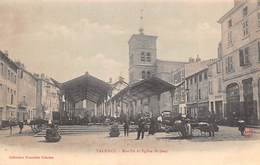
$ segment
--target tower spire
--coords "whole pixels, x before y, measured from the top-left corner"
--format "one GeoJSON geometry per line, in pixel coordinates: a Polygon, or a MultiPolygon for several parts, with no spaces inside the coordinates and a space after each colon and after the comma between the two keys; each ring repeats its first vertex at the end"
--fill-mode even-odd
{"type": "Polygon", "coordinates": [[[144,10],[142,8],[140,11],[140,26],[139,30],[140,34],[143,34],[144,29],[143,28],[143,21],[144,17],[143,14],[144,10]]]}

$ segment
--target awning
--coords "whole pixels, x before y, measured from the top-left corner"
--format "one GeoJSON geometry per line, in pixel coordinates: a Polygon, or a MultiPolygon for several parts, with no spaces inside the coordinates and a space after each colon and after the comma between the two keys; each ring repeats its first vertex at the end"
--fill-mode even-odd
{"type": "Polygon", "coordinates": [[[111,90],[111,86],[107,83],[87,73],[82,76],[76,78],[63,83],[61,86],[61,89],[65,95],[65,97],[69,98],[71,101],[75,102],[75,103],[80,101],[86,99],[95,103],[98,103],[104,100],[110,92],[111,90]]]}
{"type": "Polygon", "coordinates": [[[118,100],[122,99],[125,101],[132,101],[141,99],[156,95],[159,95],[165,92],[170,91],[170,92],[174,90],[177,86],[175,86],[159,78],[155,77],[150,77],[152,78],[142,80],[142,81],[137,82],[128,86],[111,98],[111,100],[118,100]]]}

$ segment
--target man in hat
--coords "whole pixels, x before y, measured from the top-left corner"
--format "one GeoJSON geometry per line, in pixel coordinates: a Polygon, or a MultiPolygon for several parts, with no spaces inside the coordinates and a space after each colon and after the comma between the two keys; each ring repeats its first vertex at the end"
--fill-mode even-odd
{"type": "Polygon", "coordinates": [[[141,139],[145,138],[144,137],[145,127],[145,121],[144,117],[141,117],[138,122],[138,128],[137,139],[135,140],[139,140],[140,139],[140,135],[141,135],[141,139]]]}

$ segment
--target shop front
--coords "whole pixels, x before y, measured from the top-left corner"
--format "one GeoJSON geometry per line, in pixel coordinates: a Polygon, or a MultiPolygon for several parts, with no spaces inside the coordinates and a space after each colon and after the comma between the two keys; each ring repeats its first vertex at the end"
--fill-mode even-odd
{"type": "Polygon", "coordinates": [[[236,83],[231,83],[233,84],[229,84],[226,88],[226,98],[227,102],[226,107],[226,116],[229,121],[232,121],[239,117],[241,115],[242,115],[240,111],[240,96],[239,85],[236,83]]]}

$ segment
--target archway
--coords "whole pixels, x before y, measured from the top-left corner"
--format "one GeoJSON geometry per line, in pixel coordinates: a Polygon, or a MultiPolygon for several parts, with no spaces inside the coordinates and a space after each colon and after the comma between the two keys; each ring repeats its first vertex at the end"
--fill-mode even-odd
{"type": "Polygon", "coordinates": [[[236,114],[236,116],[240,116],[240,100],[239,85],[236,83],[231,83],[233,84],[229,84],[226,88],[226,92],[227,98],[226,97],[227,103],[226,109],[227,115],[228,120],[232,120],[236,114]]]}

